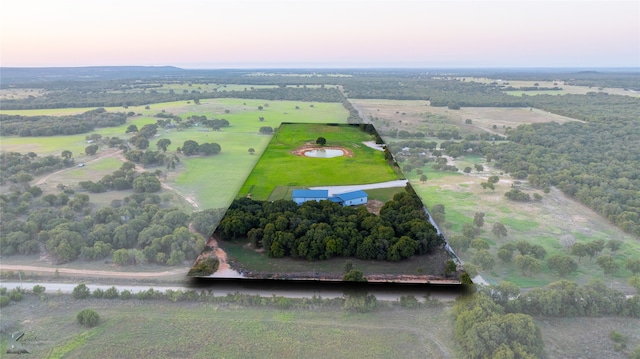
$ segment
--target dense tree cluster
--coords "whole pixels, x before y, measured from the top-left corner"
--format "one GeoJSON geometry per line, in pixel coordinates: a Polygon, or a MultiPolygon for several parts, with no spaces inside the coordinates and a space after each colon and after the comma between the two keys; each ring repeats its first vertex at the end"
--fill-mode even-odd
{"type": "Polygon", "coordinates": [[[224,240],[231,240],[239,237],[246,238],[257,248],[264,248],[268,256],[302,258],[309,260],[320,260],[335,257],[347,257],[354,256],[361,259],[370,259],[396,261],[416,255],[424,254],[443,244],[443,239],[428,221],[421,202],[415,193],[403,192],[395,195],[393,200],[386,203],[382,208],[379,216],[369,213],[365,207],[345,207],[327,200],[318,202],[310,201],[298,206],[295,202],[283,200],[271,202],[259,202],[244,198],[235,200],[217,229],[224,240]]]}
{"type": "Polygon", "coordinates": [[[24,200],[24,194],[14,192],[10,195],[0,195],[3,222],[0,226],[0,251],[5,255],[39,253],[41,243],[47,251],[59,264],[79,259],[94,260],[112,257],[115,264],[123,264],[153,263],[171,265],[181,264],[184,260],[193,259],[204,249],[204,240],[201,236],[190,233],[187,225],[191,217],[176,208],[162,208],[160,197],[144,193],[137,194],[113,202],[111,206],[92,211],[89,195],[61,193],[57,195],[51,194],[37,198],[29,197],[24,200]],[[16,204],[26,207],[22,214],[18,212],[16,204]]]}
{"type": "Polygon", "coordinates": [[[72,166],[74,163],[71,152],[64,150],[61,157],[51,155],[42,157],[32,152],[26,154],[22,154],[17,152],[4,152],[0,153],[0,184],[4,184],[8,181],[14,183],[25,183],[31,181],[32,177],[52,172],[63,168],[72,166]]]}
{"type": "Polygon", "coordinates": [[[571,122],[563,124],[550,123],[521,126],[509,132],[509,139],[513,142],[500,145],[490,150],[499,167],[510,173],[523,175],[534,185],[542,188],[554,186],[595,210],[627,232],[640,235],[640,128],[637,124],[637,120],[623,120],[615,118],[605,118],[589,123],[571,122]]]}
{"type": "Polygon", "coordinates": [[[208,143],[198,144],[198,142],[191,140],[186,140],[181,148],[181,152],[185,155],[189,156],[194,155],[214,155],[220,153],[221,149],[220,145],[216,143],[208,143]]]}
{"type": "Polygon", "coordinates": [[[149,140],[154,137],[157,132],[158,124],[145,124],[141,129],[133,131],[133,129],[127,128],[127,132],[136,132],[135,135],[129,138],[128,142],[135,146],[139,149],[144,149],[148,148],[149,144],[149,140]]]}
{"type": "MultiPolygon", "coordinates": [[[[77,115],[55,116],[29,116],[0,114],[0,134],[4,136],[17,135],[23,137],[38,136],[70,135],[90,132],[99,127],[111,127],[121,125],[125,123],[127,118],[126,114],[121,112],[113,113],[107,112],[103,107],[77,115]]],[[[3,100],[3,109],[5,104],[3,100]]]]}
{"type": "Polygon", "coordinates": [[[581,287],[576,283],[565,280],[561,280],[540,288],[535,288],[523,293],[514,284],[507,282],[483,287],[472,296],[462,297],[457,300],[453,310],[456,323],[456,338],[463,348],[467,358],[535,358],[544,357],[543,353],[544,349],[540,331],[531,317],[579,317],[624,316],[640,318],[640,297],[634,296],[627,298],[623,292],[610,288],[600,280],[594,280],[581,287]]]}
{"type": "Polygon", "coordinates": [[[127,160],[132,162],[141,164],[145,166],[159,166],[164,165],[167,156],[163,153],[159,151],[147,150],[148,151],[136,150],[127,151],[124,156],[127,160]]]}
{"type": "Polygon", "coordinates": [[[90,181],[83,181],[79,182],[79,187],[92,193],[100,193],[112,190],[125,190],[132,189],[137,193],[152,193],[161,190],[161,184],[156,173],[140,173],[135,171],[135,166],[132,162],[127,162],[122,165],[120,169],[115,171],[111,175],[106,175],[97,182],[90,181]]]}
{"type": "MultiPolygon", "coordinates": [[[[457,300],[453,310],[456,324],[456,339],[462,346],[466,358],[523,358],[530,359],[543,357],[544,345],[540,328],[536,326],[531,316],[518,313],[506,313],[505,309],[488,295],[481,292],[469,297],[462,297],[457,300]]],[[[499,291],[493,291],[492,294],[496,295],[499,291]]]]}
{"type": "Polygon", "coordinates": [[[522,294],[510,304],[511,310],[538,316],[571,317],[584,316],[593,317],[607,315],[615,315],[636,317],[640,318],[640,297],[631,297],[627,299],[623,292],[609,288],[603,281],[595,280],[581,287],[577,284],[566,280],[552,283],[543,288],[535,288],[522,294]]]}

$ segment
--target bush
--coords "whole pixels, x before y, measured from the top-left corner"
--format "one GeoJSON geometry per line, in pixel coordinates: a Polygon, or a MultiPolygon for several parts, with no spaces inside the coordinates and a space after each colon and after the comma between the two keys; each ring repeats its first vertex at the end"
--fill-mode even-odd
{"type": "Polygon", "coordinates": [[[354,293],[349,295],[345,295],[345,301],[343,307],[344,310],[352,312],[364,313],[373,311],[377,305],[377,300],[375,296],[371,294],[363,293],[354,293]]]}
{"type": "Polygon", "coordinates": [[[89,327],[93,327],[97,325],[100,319],[98,313],[93,310],[89,309],[86,309],[79,312],[76,317],[79,324],[89,327]]]}
{"type": "Polygon", "coordinates": [[[112,287],[104,291],[104,298],[109,299],[113,299],[118,298],[119,294],[119,293],[118,289],[113,286],[112,287]]]}
{"type": "Polygon", "coordinates": [[[10,300],[17,302],[21,301],[23,299],[23,295],[22,292],[18,289],[12,289],[8,294],[10,300]]]}
{"type": "Polygon", "coordinates": [[[91,293],[88,287],[84,284],[80,284],[74,288],[72,293],[74,298],[77,299],[84,299],[88,298],[91,294],[91,293]]]}
{"type": "Polygon", "coordinates": [[[93,292],[94,299],[95,298],[103,298],[104,296],[104,291],[102,289],[98,288],[96,288],[93,292]]]}
{"type": "Polygon", "coordinates": [[[409,296],[401,296],[400,301],[400,306],[404,308],[410,308],[412,309],[417,308],[421,305],[420,304],[416,298],[412,295],[407,295],[409,296]]]}
{"type": "Polygon", "coordinates": [[[39,295],[43,294],[45,292],[46,288],[43,286],[39,285],[35,285],[32,290],[34,294],[39,295]]]}
{"type": "Polygon", "coordinates": [[[10,301],[9,297],[5,295],[0,295],[0,308],[9,305],[10,301]]]}
{"type": "Polygon", "coordinates": [[[120,298],[123,300],[127,300],[131,299],[132,295],[132,294],[129,290],[125,290],[121,292],[120,298]]]}

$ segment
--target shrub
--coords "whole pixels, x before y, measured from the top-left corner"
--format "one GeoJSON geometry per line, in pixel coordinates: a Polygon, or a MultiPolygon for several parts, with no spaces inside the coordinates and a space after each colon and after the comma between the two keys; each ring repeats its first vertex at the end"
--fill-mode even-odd
{"type": "Polygon", "coordinates": [[[39,295],[43,294],[45,292],[46,288],[43,286],[39,285],[35,285],[32,290],[34,294],[39,295]]]}
{"type": "Polygon", "coordinates": [[[118,298],[119,294],[119,293],[118,289],[113,286],[112,287],[107,289],[104,293],[104,297],[107,299],[113,299],[118,298]]]}
{"type": "Polygon", "coordinates": [[[23,299],[23,295],[21,291],[18,289],[12,289],[8,294],[10,300],[12,300],[16,302],[20,301],[23,299]]]}
{"type": "Polygon", "coordinates": [[[104,296],[104,291],[101,289],[100,288],[96,288],[93,292],[93,296],[96,298],[103,298],[104,296]]]}
{"type": "Polygon", "coordinates": [[[93,310],[89,309],[86,309],[79,312],[76,317],[79,324],[89,327],[93,327],[97,325],[100,319],[98,313],[93,310]]]}
{"type": "Polygon", "coordinates": [[[88,298],[91,294],[90,289],[84,284],[80,284],[74,288],[72,293],[74,298],[77,299],[84,299],[88,298]]]}

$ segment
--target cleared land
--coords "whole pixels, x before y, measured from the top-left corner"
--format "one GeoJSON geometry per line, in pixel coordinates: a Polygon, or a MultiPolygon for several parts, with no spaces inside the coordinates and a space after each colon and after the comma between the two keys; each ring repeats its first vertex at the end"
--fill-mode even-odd
{"type": "Polygon", "coordinates": [[[428,101],[374,100],[352,99],[351,101],[356,109],[367,119],[371,120],[386,141],[396,141],[383,135],[391,129],[404,130],[412,133],[419,132],[427,133],[434,132],[444,129],[456,128],[462,133],[479,133],[486,132],[504,136],[505,130],[510,127],[514,128],[521,124],[529,124],[551,122],[563,123],[577,120],[535,109],[525,108],[475,107],[464,107],[459,110],[451,110],[444,107],[431,107],[428,101]],[[466,119],[472,119],[472,124],[465,124],[466,119]]]}

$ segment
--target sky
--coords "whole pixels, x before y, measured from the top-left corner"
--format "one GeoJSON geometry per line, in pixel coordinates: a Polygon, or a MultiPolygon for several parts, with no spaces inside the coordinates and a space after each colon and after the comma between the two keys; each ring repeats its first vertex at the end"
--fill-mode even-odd
{"type": "Polygon", "coordinates": [[[138,65],[147,66],[176,66],[184,68],[259,68],[314,67],[318,68],[423,67],[640,67],[640,1],[514,0],[507,1],[355,0],[237,1],[229,0],[0,0],[0,67],[49,67],[138,65]]]}

